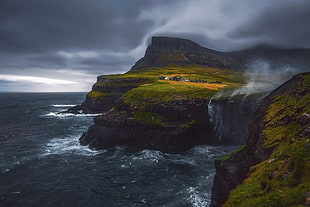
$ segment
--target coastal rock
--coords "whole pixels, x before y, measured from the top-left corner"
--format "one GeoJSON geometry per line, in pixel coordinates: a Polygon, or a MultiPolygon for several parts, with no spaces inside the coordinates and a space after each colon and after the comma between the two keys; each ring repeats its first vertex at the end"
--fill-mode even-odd
{"type": "Polygon", "coordinates": [[[310,166],[306,160],[309,160],[309,136],[301,133],[309,127],[307,120],[307,116],[304,111],[310,110],[309,105],[309,98],[310,84],[309,86],[310,73],[304,73],[295,76],[275,90],[260,102],[255,111],[253,120],[249,126],[249,135],[246,144],[237,151],[215,162],[216,172],[212,194],[211,207],[230,206],[255,206],[255,202],[261,202],[260,198],[266,202],[266,206],[289,206],[289,204],[303,204],[304,184],[309,186],[309,182],[308,175],[306,171],[310,166]],[[300,197],[296,196],[292,197],[288,192],[300,192],[300,197]],[[280,195],[275,195],[286,191],[286,199],[282,199],[280,195]]]}
{"type": "Polygon", "coordinates": [[[147,111],[136,111],[125,104],[120,104],[108,113],[95,117],[94,121],[95,123],[80,139],[80,143],[94,149],[104,149],[116,146],[129,146],[137,148],[159,150],[163,152],[175,153],[182,152],[197,145],[206,144],[216,144],[212,127],[208,121],[209,119],[206,102],[202,100],[196,101],[183,101],[173,101],[163,106],[157,105],[148,108],[147,111]]]}
{"type": "Polygon", "coordinates": [[[128,146],[145,149],[150,149],[173,153],[182,152],[197,145],[206,144],[213,144],[236,145],[244,142],[247,135],[246,129],[249,121],[253,116],[254,107],[261,96],[249,97],[239,96],[232,99],[232,97],[214,101],[212,104],[210,100],[203,99],[189,100],[173,100],[167,103],[163,103],[149,104],[142,110],[121,102],[108,112],[94,118],[95,125],[89,128],[88,132],[83,135],[80,140],[81,144],[88,145],[94,149],[103,149],[115,146],[128,146]],[[218,132],[224,130],[221,134],[218,132]],[[227,120],[222,120],[226,117],[227,120]]]}

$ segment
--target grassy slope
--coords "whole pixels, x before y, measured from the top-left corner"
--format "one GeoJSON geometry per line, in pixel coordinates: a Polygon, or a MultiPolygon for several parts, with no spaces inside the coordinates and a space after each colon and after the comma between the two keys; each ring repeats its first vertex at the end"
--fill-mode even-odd
{"type": "Polygon", "coordinates": [[[310,106],[309,102],[310,98],[310,75],[304,76],[305,81],[302,86],[292,93],[275,97],[274,102],[265,115],[265,128],[263,133],[266,137],[262,146],[266,149],[276,147],[269,159],[251,168],[251,173],[244,182],[232,191],[228,200],[224,206],[236,206],[240,207],[257,206],[276,207],[299,206],[303,206],[305,199],[305,193],[310,191],[310,138],[303,133],[308,126],[300,122],[303,113],[310,113],[310,106]],[[306,94],[302,96],[299,94],[306,94]]]}
{"type": "MultiPolygon", "coordinates": [[[[105,75],[98,77],[117,81],[103,82],[98,82],[94,85],[100,88],[110,87],[135,86],[136,88],[130,90],[122,96],[123,101],[134,109],[134,115],[135,119],[143,122],[164,125],[162,114],[156,114],[148,112],[148,106],[155,104],[164,105],[173,100],[184,100],[207,99],[211,97],[220,91],[225,90],[231,90],[243,86],[244,82],[243,75],[241,72],[230,70],[226,70],[211,68],[194,67],[166,67],[148,68],[144,70],[131,71],[124,74],[112,75],[105,75]],[[222,83],[199,83],[179,81],[159,80],[159,76],[166,76],[171,77],[176,76],[180,76],[185,79],[195,80],[214,81],[219,81],[222,83]],[[130,79],[137,79],[137,78],[145,80],[143,82],[127,81],[130,79]]],[[[113,90],[109,92],[91,91],[88,95],[92,100],[103,100],[110,95],[113,95],[114,91],[113,90]]],[[[183,121],[187,123],[186,125],[191,125],[192,122],[183,121]]]]}
{"type": "Polygon", "coordinates": [[[142,78],[150,80],[151,83],[144,84],[130,91],[123,96],[125,102],[135,107],[142,107],[148,104],[157,103],[165,103],[172,100],[189,100],[197,98],[209,98],[219,91],[237,88],[242,86],[244,82],[243,75],[241,72],[229,70],[223,70],[211,68],[191,67],[164,67],[160,68],[151,68],[144,70],[134,71],[119,75],[114,75],[102,76],[106,78],[116,79],[121,78],[142,78]],[[167,77],[180,76],[192,80],[217,81],[221,81],[221,84],[209,83],[199,83],[175,81],[158,80],[158,76],[169,76],[167,77]]]}

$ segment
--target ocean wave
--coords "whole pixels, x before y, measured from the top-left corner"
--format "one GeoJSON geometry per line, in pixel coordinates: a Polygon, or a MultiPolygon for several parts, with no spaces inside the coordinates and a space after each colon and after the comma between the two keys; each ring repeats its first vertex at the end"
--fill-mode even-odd
{"type": "Polygon", "coordinates": [[[69,137],[61,138],[55,138],[49,141],[44,147],[44,152],[41,156],[53,155],[69,153],[79,154],[88,156],[100,154],[104,151],[102,150],[91,150],[88,146],[84,146],[80,145],[79,140],[79,136],[67,136],[69,137]]]}
{"type": "Polygon", "coordinates": [[[102,114],[96,113],[98,114],[86,114],[80,113],[82,114],[67,113],[51,112],[49,113],[41,116],[49,116],[62,118],[65,117],[92,117],[97,116],[102,114]]]}
{"type": "Polygon", "coordinates": [[[77,105],[78,104],[74,105],[64,105],[58,104],[54,104],[50,106],[57,108],[62,108],[73,107],[77,105]]]}
{"type": "Polygon", "coordinates": [[[131,158],[134,160],[138,160],[149,161],[154,163],[158,163],[160,159],[164,159],[163,154],[159,151],[145,149],[140,152],[139,153],[139,154],[134,156],[134,157],[131,158]]]}
{"type": "Polygon", "coordinates": [[[198,187],[189,187],[187,190],[188,195],[189,193],[189,197],[188,199],[192,205],[194,207],[209,206],[210,202],[210,198],[207,198],[207,194],[205,194],[201,192],[196,188],[198,187]]]}

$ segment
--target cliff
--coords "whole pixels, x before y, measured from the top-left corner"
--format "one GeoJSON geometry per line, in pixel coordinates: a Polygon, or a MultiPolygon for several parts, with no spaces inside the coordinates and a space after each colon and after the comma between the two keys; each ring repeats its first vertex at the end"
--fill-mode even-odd
{"type": "Polygon", "coordinates": [[[297,75],[282,85],[261,101],[254,114],[254,118],[249,127],[249,135],[245,145],[235,152],[215,162],[216,168],[216,174],[212,191],[212,201],[210,206],[214,207],[221,206],[266,206],[270,207],[275,206],[298,206],[309,205],[310,177],[310,101],[310,72],[297,75]]]}
{"type": "Polygon", "coordinates": [[[235,85],[233,87],[239,87],[246,82],[242,77],[242,73],[249,69],[249,64],[254,61],[258,60],[266,61],[272,66],[269,68],[288,68],[292,70],[306,71],[310,66],[310,49],[282,49],[265,46],[260,46],[239,51],[227,52],[221,52],[203,47],[192,41],[180,38],[166,37],[153,37],[151,43],[146,50],[144,57],[137,61],[130,71],[124,74],[116,75],[107,75],[99,76],[91,91],[87,96],[85,101],[80,105],[69,109],[69,112],[78,113],[99,113],[106,112],[120,102],[120,98],[126,93],[132,89],[145,84],[156,83],[159,76],[166,76],[171,77],[176,76],[180,76],[185,79],[214,82],[218,81],[223,82],[234,82],[239,84],[239,86],[235,85]],[[230,79],[234,76],[235,80],[230,79]],[[236,71],[240,72],[238,76],[236,71]]]}
{"type": "Polygon", "coordinates": [[[152,80],[147,78],[140,78],[121,76],[120,77],[111,75],[112,76],[99,76],[96,83],[92,86],[92,91],[87,94],[86,99],[82,104],[71,108],[67,111],[75,113],[81,111],[84,113],[102,113],[106,112],[121,101],[121,96],[132,89],[144,84],[153,82],[152,80]]]}
{"type": "Polygon", "coordinates": [[[194,100],[170,101],[162,105],[151,105],[143,109],[137,109],[125,103],[119,104],[110,111],[102,115],[95,117],[94,121],[95,123],[80,139],[81,144],[88,144],[90,148],[103,149],[115,146],[131,146],[137,148],[159,150],[163,152],[175,153],[182,152],[197,145],[206,144],[215,144],[212,127],[208,121],[208,114],[207,105],[204,100],[194,100]]]}
{"type": "MultiPolygon", "coordinates": [[[[197,145],[206,144],[220,144],[228,141],[224,139],[218,140],[215,134],[214,128],[209,112],[210,105],[209,100],[220,91],[231,91],[242,86],[243,78],[242,73],[238,71],[227,70],[211,68],[179,67],[162,67],[145,70],[133,71],[122,75],[112,76],[102,76],[103,79],[111,79],[111,83],[116,83],[120,86],[127,85],[123,91],[129,89],[128,83],[132,88],[119,97],[118,100],[109,111],[99,116],[94,119],[95,124],[80,138],[80,142],[84,145],[88,145],[92,148],[99,149],[104,149],[118,145],[159,150],[165,152],[172,152],[170,153],[182,152],[197,145]],[[133,85],[133,83],[137,83],[137,77],[141,80],[139,84],[133,85]],[[160,77],[167,77],[172,79],[163,79],[160,77]],[[181,79],[174,79],[177,75],[181,79]],[[123,80],[127,80],[127,84],[123,80]]],[[[109,92],[111,85],[101,84],[97,82],[94,88],[98,91],[102,91],[109,92]]],[[[215,101],[212,105],[218,105],[215,101]]]]}

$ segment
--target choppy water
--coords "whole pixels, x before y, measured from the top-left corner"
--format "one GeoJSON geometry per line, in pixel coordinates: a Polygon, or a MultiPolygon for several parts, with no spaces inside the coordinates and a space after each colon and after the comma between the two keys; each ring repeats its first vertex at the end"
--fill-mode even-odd
{"type": "Polygon", "coordinates": [[[233,147],[198,146],[182,154],[164,154],[158,151],[131,149],[133,148],[118,147],[107,150],[93,151],[86,147],[79,145],[78,139],[93,122],[93,115],[56,114],[58,112],[64,110],[71,106],[82,102],[85,97],[85,93],[25,93],[21,94],[13,93],[2,93],[0,97],[0,206],[21,206],[25,207],[36,206],[87,206],[91,207],[102,206],[133,206],[208,206],[214,174],[214,160],[234,149],[233,147]]]}

